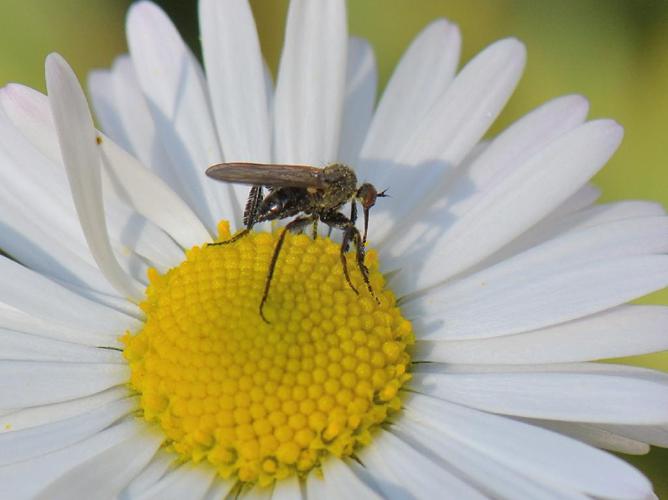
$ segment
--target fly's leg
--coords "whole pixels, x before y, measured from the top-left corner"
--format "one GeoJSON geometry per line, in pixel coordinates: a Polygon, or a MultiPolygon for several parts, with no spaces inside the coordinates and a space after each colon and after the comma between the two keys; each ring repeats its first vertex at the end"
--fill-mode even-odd
{"type": "Polygon", "coordinates": [[[251,187],[244,211],[243,218],[243,222],[246,228],[233,236],[230,239],[220,242],[211,243],[207,246],[214,246],[230,244],[240,239],[248,234],[256,222],[260,204],[263,198],[263,188],[259,185],[255,185],[251,187]]]}
{"type": "MultiPolygon", "coordinates": [[[[351,208],[350,221],[353,227],[356,223],[358,215],[357,206],[354,199],[351,202],[351,208]]],[[[366,243],[368,226],[368,210],[364,209],[364,231],[362,239],[362,246],[364,247],[366,243]]]]}
{"type": "Polygon", "coordinates": [[[359,293],[351,282],[346,260],[345,255],[349,249],[351,242],[355,245],[357,265],[369,292],[377,302],[380,302],[371,285],[369,277],[369,272],[364,262],[365,254],[364,244],[360,233],[351,220],[339,212],[332,212],[321,215],[321,220],[330,226],[340,229],[344,231],[341,247],[340,256],[345,278],[351,289],[357,294],[359,293]]]}
{"type": "Polygon", "coordinates": [[[260,315],[265,322],[265,323],[269,324],[269,322],[264,315],[263,310],[264,305],[266,302],[269,294],[271,283],[275,270],[278,258],[284,242],[286,235],[289,231],[299,231],[318,218],[315,216],[308,216],[306,217],[298,217],[293,220],[284,227],[280,235],[274,250],[268,271],[263,294],[259,308],[260,315]]]}
{"type": "Polygon", "coordinates": [[[350,223],[353,225],[355,225],[357,218],[357,205],[354,199],[352,201],[351,199],[351,204],[350,223]]]}
{"type": "Polygon", "coordinates": [[[350,244],[350,232],[344,229],[344,233],[342,243],[340,249],[340,258],[345,278],[348,284],[355,294],[359,295],[358,291],[351,281],[347,264],[346,253],[348,252],[350,244]]]}
{"type": "Polygon", "coordinates": [[[351,236],[350,232],[348,228],[352,226],[354,229],[354,226],[351,221],[343,214],[339,212],[329,212],[321,215],[320,219],[330,227],[330,231],[334,228],[340,229],[344,231],[343,239],[340,249],[340,258],[345,279],[352,290],[357,294],[359,293],[355,286],[352,283],[347,265],[347,261],[345,255],[349,249],[351,236]]]}
{"type": "Polygon", "coordinates": [[[369,271],[364,262],[365,254],[365,249],[362,237],[358,229],[354,225],[350,224],[345,231],[343,240],[346,242],[352,239],[356,249],[356,261],[364,282],[366,285],[368,290],[377,303],[381,303],[376,295],[371,285],[369,277],[369,271]]]}
{"type": "Polygon", "coordinates": [[[233,236],[229,239],[224,241],[216,242],[207,244],[207,246],[217,246],[230,244],[240,239],[248,234],[251,230],[250,228],[246,228],[233,236]]]}
{"type": "Polygon", "coordinates": [[[318,231],[318,220],[319,219],[315,218],[312,224],[312,239],[315,240],[317,239],[318,231]]]}
{"type": "Polygon", "coordinates": [[[250,190],[248,198],[245,207],[243,217],[243,224],[250,230],[257,220],[257,216],[260,205],[263,198],[263,188],[259,185],[253,185],[250,190]]]}

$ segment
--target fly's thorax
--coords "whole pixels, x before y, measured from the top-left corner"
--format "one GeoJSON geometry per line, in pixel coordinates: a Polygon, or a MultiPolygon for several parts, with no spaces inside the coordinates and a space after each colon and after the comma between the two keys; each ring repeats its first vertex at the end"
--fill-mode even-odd
{"type": "Polygon", "coordinates": [[[353,170],[348,166],[341,164],[331,164],[323,169],[324,179],[328,187],[322,191],[322,198],[320,203],[325,207],[330,208],[337,208],[349,201],[356,191],[357,179],[353,170]]]}

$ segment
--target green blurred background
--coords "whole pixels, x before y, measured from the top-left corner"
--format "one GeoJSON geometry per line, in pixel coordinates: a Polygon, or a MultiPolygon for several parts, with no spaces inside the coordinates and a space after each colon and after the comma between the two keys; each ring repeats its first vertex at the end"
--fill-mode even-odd
{"type": "MultiPolygon", "coordinates": [[[[463,35],[463,62],[493,41],[505,36],[516,36],[528,45],[528,62],[526,71],[517,91],[492,132],[496,132],[534,107],[554,96],[578,92],[590,98],[592,117],[612,117],[626,127],[625,139],[619,151],[594,182],[603,189],[603,201],[642,198],[668,203],[668,3],[664,0],[390,0],[349,0],[350,33],[367,38],[376,49],[382,89],[404,49],[421,28],[436,17],[446,17],[459,24],[463,35]]],[[[48,52],[57,51],[64,55],[82,78],[93,68],[109,66],[116,55],[127,50],[124,38],[124,18],[129,0],[0,0],[0,86],[10,82],[20,82],[44,90],[43,61],[48,52]]],[[[265,54],[275,74],[281,49],[287,0],[251,0],[265,54]]],[[[157,2],[168,12],[190,45],[199,54],[196,1],[163,0],[157,2]]],[[[668,450],[655,449],[645,457],[626,457],[650,476],[660,497],[668,497],[668,450]]],[[[668,352],[625,361],[668,371],[668,352]]],[[[644,302],[668,304],[668,291],[647,297],[644,302]]]]}

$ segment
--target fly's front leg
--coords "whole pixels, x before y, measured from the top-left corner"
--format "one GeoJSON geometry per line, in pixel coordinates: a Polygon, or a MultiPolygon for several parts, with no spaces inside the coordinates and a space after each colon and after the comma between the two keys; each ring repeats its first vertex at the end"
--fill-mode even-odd
{"type": "Polygon", "coordinates": [[[263,198],[263,188],[259,185],[255,185],[251,187],[244,211],[243,218],[245,229],[239,232],[229,239],[221,242],[211,243],[207,246],[214,246],[230,244],[240,239],[248,234],[252,229],[257,220],[258,213],[260,204],[263,198]]]}
{"type": "Polygon", "coordinates": [[[265,283],[265,287],[259,308],[260,315],[265,322],[269,324],[269,322],[264,315],[263,309],[268,297],[272,279],[274,274],[278,258],[288,231],[296,231],[300,230],[317,219],[317,216],[311,215],[312,216],[299,217],[293,220],[284,227],[280,235],[272,256],[265,283]]]}
{"type": "Polygon", "coordinates": [[[364,282],[371,294],[378,303],[379,301],[370,283],[369,272],[364,262],[365,252],[363,241],[359,231],[355,226],[352,221],[339,212],[333,212],[321,215],[321,219],[324,223],[344,231],[341,247],[340,256],[345,277],[351,289],[356,293],[359,293],[350,280],[345,254],[348,250],[351,242],[355,245],[356,253],[356,261],[364,282]]]}
{"type": "Polygon", "coordinates": [[[365,249],[363,240],[359,231],[354,225],[350,224],[344,234],[344,241],[352,239],[356,249],[356,259],[358,267],[368,290],[377,303],[381,303],[380,302],[371,285],[369,277],[369,271],[364,262],[365,254],[365,249]]]}
{"type": "Polygon", "coordinates": [[[328,225],[330,229],[335,228],[340,229],[344,231],[342,242],[340,249],[340,258],[345,279],[352,290],[357,294],[360,294],[351,281],[345,255],[349,248],[350,244],[351,235],[348,229],[351,225],[354,229],[354,226],[351,221],[346,216],[339,212],[328,212],[320,215],[320,219],[324,223],[328,225]]]}
{"type": "Polygon", "coordinates": [[[357,206],[355,201],[354,198],[351,202],[351,208],[350,221],[352,225],[355,225],[357,218],[357,206]]]}
{"type": "Polygon", "coordinates": [[[340,250],[340,258],[342,265],[345,278],[350,287],[355,293],[359,295],[359,293],[355,286],[353,285],[349,275],[349,272],[345,255],[349,249],[351,236],[349,231],[344,228],[341,229],[344,229],[344,233],[340,250]]]}

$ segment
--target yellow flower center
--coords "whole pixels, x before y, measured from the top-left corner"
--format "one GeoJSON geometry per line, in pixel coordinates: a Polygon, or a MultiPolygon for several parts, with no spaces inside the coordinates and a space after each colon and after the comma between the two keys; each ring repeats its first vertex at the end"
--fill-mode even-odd
{"type": "MultiPolygon", "coordinates": [[[[400,407],[399,388],[409,379],[407,347],[414,342],[411,326],[401,315],[391,291],[385,289],[374,251],[367,255],[371,283],[381,303],[377,303],[366,289],[352,255],[348,255],[351,278],[361,295],[356,295],[344,279],[337,244],[326,238],[313,240],[304,235],[288,235],[279,258],[264,311],[270,323],[264,323],[258,311],[277,234],[253,233],[229,245],[195,247],[187,252],[185,261],[165,274],[150,270],[146,301],[141,306],[147,315],[145,325],[138,333],[123,335],[124,353],[131,368],[131,388],[139,393],[143,418],[160,426],[166,437],[166,445],[186,460],[210,462],[222,477],[266,485],[293,474],[303,475],[319,467],[327,455],[350,456],[357,448],[370,442],[373,429],[400,407]]],[[[220,241],[230,238],[227,222],[220,223],[220,241]]]]}

